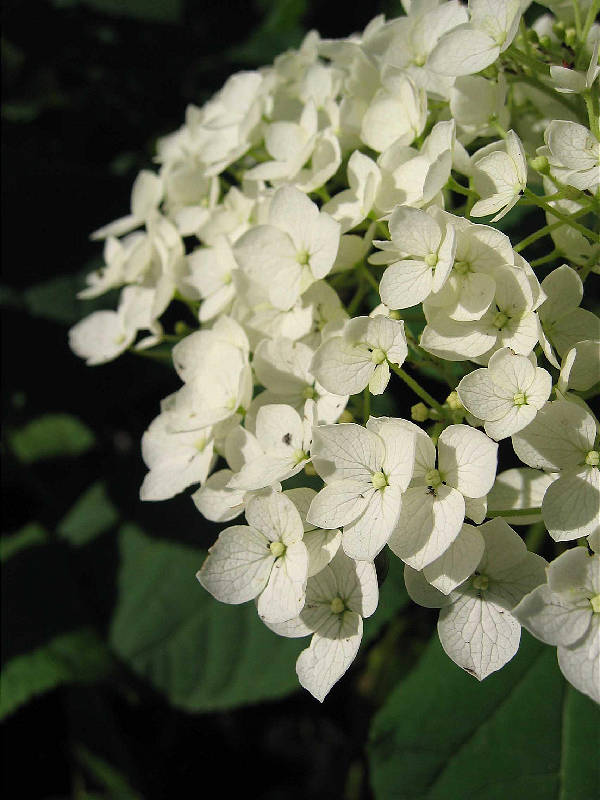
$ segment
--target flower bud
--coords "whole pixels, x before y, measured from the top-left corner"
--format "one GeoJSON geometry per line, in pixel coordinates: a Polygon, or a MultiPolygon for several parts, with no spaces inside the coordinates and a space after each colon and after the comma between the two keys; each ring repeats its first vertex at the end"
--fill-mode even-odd
{"type": "Polygon", "coordinates": [[[550,169],[549,164],[547,157],[543,156],[536,156],[535,158],[531,159],[530,164],[531,168],[537,172],[541,174],[545,175],[549,174],[550,169]]]}
{"type": "Polygon", "coordinates": [[[423,422],[429,419],[429,409],[421,402],[416,404],[411,407],[411,419],[418,422],[423,422]]]}

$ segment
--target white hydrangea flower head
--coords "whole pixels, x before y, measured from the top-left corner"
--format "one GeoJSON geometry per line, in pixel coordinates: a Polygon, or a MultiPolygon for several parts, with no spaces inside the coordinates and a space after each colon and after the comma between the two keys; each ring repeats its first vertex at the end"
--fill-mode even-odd
{"type": "Polygon", "coordinates": [[[491,356],[487,368],[475,370],[462,378],[456,390],[463,405],[475,416],[484,421],[484,429],[488,436],[498,441],[515,433],[527,426],[534,418],[538,410],[543,407],[550,395],[552,384],[551,375],[545,370],[534,365],[528,357],[515,354],[510,348],[502,348],[491,356]]]}
{"type": "MultiPolygon", "coordinates": [[[[438,439],[437,460],[435,446],[429,436],[415,424],[402,421],[403,427],[414,432],[416,443],[413,476],[409,487],[404,493],[399,517],[388,544],[394,553],[414,569],[422,569],[443,555],[457,538],[463,525],[465,514],[469,512],[468,501],[485,497],[492,487],[496,473],[498,445],[484,434],[466,425],[451,425],[444,429],[438,439]]],[[[480,519],[478,504],[475,504],[476,521],[481,522],[485,516],[485,505],[480,519]]]]}
{"type": "Polygon", "coordinates": [[[310,646],[301,653],[295,665],[300,684],[321,702],[354,661],[361,643],[363,628],[363,618],[371,616],[376,609],[378,601],[378,587],[374,564],[364,561],[357,562],[347,556],[340,550],[328,566],[307,581],[305,607],[296,618],[281,624],[269,623],[269,627],[280,635],[290,637],[312,636],[310,646]]]}
{"type": "Polygon", "coordinates": [[[312,451],[313,466],[326,485],[313,499],[307,517],[308,521],[324,529],[343,527],[342,545],[347,555],[359,560],[372,560],[385,545],[394,529],[401,510],[402,495],[409,485],[413,473],[415,436],[399,419],[370,417],[366,428],[353,423],[315,427],[312,451]]]}
{"type": "MultiPolygon", "coordinates": [[[[521,599],[533,589],[544,582],[546,561],[538,555],[528,552],[523,541],[503,519],[494,519],[475,529],[468,531],[469,540],[483,539],[483,553],[470,576],[446,594],[430,584],[423,573],[406,566],[405,571],[406,586],[410,596],[418,604],[433,608],[441,608],[438,624],[438,633],[445,652],[458,666],[481,680],[505,665],[516,653],[520,642],[521,626],[512,612],[521,599]]],[[[447,558],[453,565],[451,569],[458,578],[471,567],[479,548],[464,545],[465,530],[452,546],[456,553],[454,559],[447,558]]]]}
{"type": "Polygon", "coordinates": [[[547,567],[547,581],[523,598],[513,612],[518,621],[537,638],[546,643],[557,647],[558,663],[566,679],[577,689],[600,704],[600,553],[589,555],[585,547],[575,547],[563,553],[547,567]]]}
{"type": "Polygon", "coordinates": [[[527,427],[512,437],[513,446],[518,457],[531,467],[559,473],[558,478],[548,488],[542,501],[542,515],[548,531],[555,541],[569,541],[594,533],[599,523],[600,491],[599,449],[597,425],[593,416],[578,404],[561,400],[546,404],[527,427]]]}

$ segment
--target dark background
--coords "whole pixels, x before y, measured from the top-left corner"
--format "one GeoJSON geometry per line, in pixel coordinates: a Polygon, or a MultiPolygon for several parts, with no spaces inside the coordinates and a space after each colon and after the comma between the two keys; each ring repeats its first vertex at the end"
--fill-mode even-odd
{"type": "MultiPolygon", "coordinates": [[[[184,497],[148,506],[138,502],[138,489],[145,471],[139,452],[140,436],[158,410],[158,400],[179,385],[172,370],[128,354],[112,364],[89,369],[67,347],[65,321],[89,311],[71,295],[82,273],[101,262],[101,245],[89,242],[89,232],[128,211],[130,187],[139,169],[150,165],[155,138],[180,126],[187,103],[201,103],[217,90],[231,72],[270,62],[277,53],[299,43],[304,32],[315,26],[324,36],[343,36],[361,28],[378,12],[399,13],[399,2],[359,4],[297,0],[211,1],[112,0],[4,2],[2,48],[3,81],[2,150],[4,188],[2,305],[3,411],[4,435],[47,411],[70,412],[88,423],[100,445],[77,461],[50,461],[25,470],[3,445],[3,531],[12,532],[34,518],[51,529],[92,479],[106,478],[110,497],[126,519],[135,520],[149,533],[207,546],[215,534],[184,497]],[[41,283],[45,300],[42,312],[30,291],[41,283]],[[53,301],[56,276],[68,276],[53,301]]],[[[363,749],[372,708],[359,692],[336,686],[324,707],[302,691],[282,701],[222,714],[190,715],[175,710],[145,685],[132,686],[129,678],[87,688],[59,688],[25,705],[5,723],[3,780],[10,799],[124,797],[117,789],[94,795],[80,785],[72,744],[80,740],[123,773],[144,799],[172,798],[190,793],[258,798],[370,798],[363,749]]],[[[37,548],[34,555],[12,559],[3,604],[3,663],[35,645],[32,618],[49,636],[61,621],[92,617],[97,629],[106,629],[115,595],[116,540],[104,537],[91,545],[95,591],[90,592],[90,548],[85,558],[64,548],[37,548]],[[105,575],[98,592],[98,573],[105,575]]]]}

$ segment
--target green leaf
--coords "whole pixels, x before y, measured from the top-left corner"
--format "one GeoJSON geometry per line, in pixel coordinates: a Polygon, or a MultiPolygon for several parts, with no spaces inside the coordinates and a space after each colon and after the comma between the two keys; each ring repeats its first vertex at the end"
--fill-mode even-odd
{"type": "Polygon", "coordinates": [[[12,534],[2,536],[0,540],[0,563],[5,561],[19,552],[33,546],[47,543],[48,539],[48,535],[45,529],[37,522],[30,522],[18,531],[12,534]]]}
{"type": "Polygon", "coordinates": [[[75,756],[93,779],[108,792],[111,800],[141,800],[141,796],[133,789],[127,780],[118,770],[96,754],[92,752],[82,745],[76,745],[75,750],[75,756]]]}
{"type": "Polygon", "coordinates": [[[369,750],[372,781],[376,798],[388,800],[440,800],[481,797],[491,800],[593,800],[598,797],[599,769],[595,756],[600,750],[600,711],[587,699],[566,684],[557,666],[555,649],[543,645],[524,633],[519,653],[506,667],[479,683],[449,660],[435,635],[417,666],[405,681],[396,688],[373,720],[369,750]]]}
{"type": "Polygon", "coordinates": [[[0,702],[0,720],[11,714],[22,705],[41,693],[48,691],[65,682],[93,682],[104,676],[110,668],[111,659],[107,649],[94,631],[88,628],[82,628],[57,636],[44,645],[30,652],[14,657],[4,665],[0,676],[2,687],[0,702]]]}
{"type": "Polygon", "coordinates": [[[12,432],[9,436],[10,445],[17,459],[26,464],[57,457],[76,456],[85,453],[93,447],[95,440],[93,433],[85,424],[75,417],[65,414],[46,414],[32,421],[23,427],[12,432]]]}
{"type": "Polygon", "coordinates": [[[299,652],[308,640],[291,640],[276,636],[259,621],[254,603],[232,606],[218,603],[196,582],[195,573],[206,557],[203,551],[164,541],[149,538],[134,526],[126,525],[119,531],[121,560],[118,582],[119,597],[111,627],[110,638],[114,650],[133,670],[166,695],[175,706],[192,711],[205,711],[228,708],[282,696],[298,687],[294,664],[299,652]]]}
{"type": "Polygon", "coordinates": [[[105,486],[102,482],[95,482],[82,494],[59,524],[56,532],[75,546],[83,546],[105,531],[112,527],[118,520],[118,512],[108,497],[105,486]]]}
{"type": "Polygon", "coordinates": [[[63,275],[33,286],[24,291],[23,298],[25,308],[32,316],[71,326],[85,316],[97,310],[115,308],[117,291],[113,290],[100,297],[89,300],[78,299],[76,295],[86,285],[85,274],[102,265],[102,260],[94,259],[88,265],[84,271],[79,274],[63,275]]]}

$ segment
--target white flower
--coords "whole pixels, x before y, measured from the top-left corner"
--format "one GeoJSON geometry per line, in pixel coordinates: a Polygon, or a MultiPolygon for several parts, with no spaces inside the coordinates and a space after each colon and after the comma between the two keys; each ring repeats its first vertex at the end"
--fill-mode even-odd
{"type": "Polygon", "coordinates": [[[581,401],[580,397],[570,394],[568,390],[585,391],[600,381],[600,340],[582,340],[569,350],[563,360],[559,377],[556,387],[557,396],[561,395],[566,399],[581,401]]]}
{"type": "MultiPolygon", "coordinates": [[[[441,609],[438,625],[438,632],[442,646],[449,657],[463,669],[481,680],[502,667],[516,654],[520,640],[521,626],[511,612],[524,595],[544,581],[545,560],[536,554],[528,552],[523,541],[503,519],[493,519],[475,530],[483,539],[485,550],[472,575],[446,595],[430,585],[423,574],[405,566],[405,578],[407,589],[412,599],[420,605],[441,609]]],[[[457,552],[453,570],[458,578],[471,566],[478,551],[475,531],[469,531],[470,546],[464,546],[464,530],[453,546],[457,552]]]]}
{"type": "Polygon", "coordinates": [[[234,251],[239,265],[252,279],[264,286],[273,305],[283,310],[289,310],[299,297],[314,281],[325,277],[333,267],[339,244],[340,224],[323,212],[302,192],[295,187],[287,186],[278,190],[271,201],[268,225],[259,225],[246,232],[236,243],[234,251]]]}
{"type": "Polygon", "coordinates": [[[551,342],[562,358],[578,341],[600,338],[600,319],[590,311],[579,307],[583,296],[583,285],[578,274],[564,263],[544,278],[541,287],[547,297],[539,308],[540,334],[540,342],[546,356],[552,365],[558,368],[559,364],[553,351],[551,342]]]}
{"type": "Polygon", "coordinates": [[[364,143],[376,151],[381,152],[393,144],[410,145],[424,129],[427,117],[427,97],[425,91],[416,87],[412,80],[404,75],[390,75],[384,81],[384,87],[378,90],[363,117],[361,131],[361,138],[364,143]]]}
{"type": "MultiPolygon", "coordinates": [[[[485,497],[492,487],[496,473],[498,445],[482,433],[466,425],[451,425],[444,429],[438,438],[438,454],[436,467],[436,448],[428,435],[412,423],[403,422],[407,429],[413,430],[416,436],[415,465],[410,486],[403,495],[400,515],[388,543],[393,552],[413,568],[419,570],[436,560],[449,548],[458,536],[468,509],[468,500],[485,497]]],[[[485,515],[485,509],[477,521],[481,522],[485,515]]]]}
{"type": "Polygon", "coordinates": [[[187,258],[187,263],[189,274],[183,281],[186,288],[190,287],[197,292],[202,301],[199,312],[200,323],[208,321],[229,308],[235,296],[235,286],[233,278],[237,265],[229,243],[225,236],[216,237],[213,247],[195,249],[187,258]]]}
{"type": "Polygon", "coordinates": [[[598,526],[598,511],[600,499],[600,478],[596,423],[593,416],[577,404],[560,400],[544,405],[530,425],[512,437],[513,446],[518,457],[525,463],[532,467],[560,473],[558,478],[548,488],[542,501],[542,515],[548,531],[555,541],[568,541],[592,534],[598,526]]]}
{"type": "Polygon", "coordinates": [[[338,551],[341,543],[341,532],[336,529],[325,530],[317,527],[307,520],[307,515],[312,501],[317,493],[314,489],[306,487],[285,490],[284,495],[293,502],[299,513],[303,524],[304,532],[303,541],[307,549],[309,561],[308,566],[308,574],[309,578],[321,572],[332,560],[338,551]]]}
{"type": "Polygon", "coordinates": [[[157,210],[163,195],[163,184],[161,178],[154,173],[143,169],[137,176],[132,188],[131,199],[131,214],[115,221],[95,231],[92,235],[92,239],[101,239],[111,236],[120,236],[131,231],[140,226],[157,210]]]}
{"type": "Polygon", "coordinates": [[[494,301],[480,318],[470,321],[455,321],[447,315],[444,308],[438,309],[428,300],[424,305],[427,323],[420,340],[421,347],[433,354],[448,360],[476,360],[480,363],[486,363],[494,351],[507,346],[520,355],[529,355],[539,340],[538,319],[534,309],[543,297],[535,291],[525,271],[520,268],[506,266],[497,270],[494,275],[495,286],[494,301]]]}
{"type": "Polygon", "coordinates": [[[504,128],[509,124],[510,113],[506,103],[506,82],[501,72],[496,83],[481,76],[466,76],[457,78],[450,92],[450,111],[460,130],[461,143],[466,144],[478,137],[494,136],[496,132],[492,122],[496,122],[504,128]]]}
{"type": "Polygon", "coordinates": [[[435,200],[448,180],[452,165],[452,157],[455,140],[455,120],[437,122],[419,151],[395,140],[380,156],[377,162],[381,172],[382,180],[376,199],[375,207],[383,212],[391,212],[396,205],[400,204],[421,207],[435,200]]]}
{"type": "MultiPolygon", "coordinates": [[[[307,399],[315,400],[315,411],[317,422],[324,423],[333,423],[337,421],[347,402],[348,396],[335,395],[328,392],[316,381],[310,370],[314,352],[308,345],[283,338],[275,340],[263,340],[255,350],[253,366],[258,382],[267,389],[255,398],[250,408],[249,419],[253,419],[261,406],[269,404],[288,404],[300,413],[307,399]]],[[[247,418],[246,425],[250,424],[247,418]]]]}
{"type": "Polygon", "coordinates": [[[326,485],[312,501],[307,517],[310,522],[324,529],[343,527],[342,545],[347,555],[360,560],[372,560],[387,542],[400,514],[402,495],[411,480],[414,457],[414,434],[396,419],[370,417],[366,429],[354,423],[315,427],[312,451],[313,465],[326,485]]]}
{"type": "Polygon", "coordinates": [[[304,604],[308,567],[308,553],[302,540],[303,528],[299,513],[291,500],[277,491],[251,498],[246,509],[247,526],[232,526],[222,531],[217,541],[209,550],[209,554],[197,576],[202,586],[221,602],[237,604],[256,598],[259,616],[266,622],[284,622],[297,616],[304,604]]]}
{"type": "Polygon", "coordinates": [[[249,460],[243,465],[239,472],[230,479],[228,487],[247,490],[259,489],[292,476],[301,471],[310,458],[309,454],[312,437],[311,429],[314,419],[314,402],[307,399],[303,418],[289,405],[281,404],[265,405],[259,409],[256,419],[256,437],[264,453],[249,460]]]}
{"type": "Polygon", "coordinates": [[[552,176],[562,182],[581,190],[588,190],[595,194],[600,184],[600,143],[585,126],[575,122],[566,120],[552,120],[544,132],[545,147],[538,148],[538,154],[546,156],[550,164],[552,176]]]}
{"type": "Polygon", "coordinates": [[[352,153],[348,161],[347,171],[349,188],[337,194],[323,206],[323,211],[329,214],[336,220],[340,222],[342,234],[352,229],[366,218],[373,207],[381,179],[380,171],[376,164],[367,156],[357,150],[352,153]]]}
{"type": "Polygon", "coordinates": [[[518,621],[537,638],[546,643],[558,647],[558,663],[566,679],[577,689],[600,704],[600,554],[588,555],[585,547],[575,547],[562,554],[547,567],[547,582],[536,588],[522,600],[513,612],[518,621]]]}
{"type": "Polygon", "coordinates": [[[389,363],[400,366],[408,354],[403,322],[379,316],[374,318],[364,317],[356,317],[347,323],[341,336],[334,336],[324,341],[315,353],[311,368],[318,381],[330,392],[352,395],[362,391],[368,384],[371,394],[382,394],[389,382],[390,374],[389,363]]]}
{"type": "Polygon", "coordinates": [[[301,653],[295,665],[300,683],[317,699],[322,702],[335,683],[343,676],[357,655],[362,637],[363,619],[374,613],[378,602],[378,590],[376,572],[373,564],[368,562],[356,562],[339,551],[329,566],[307,581],[305,606],[297,618],[282,624],[269,624],[270,628],[280,635],[290,637],[301,637],[313,634],[310,646],[301,653]]]}
{"type": "Polygon", "coordinates": [[[491,356],[487,368],[475,370],[462,378],[456,390],[462,403],[468,411],[478,418],[484,420],[484,431],[496,441],[505,438],[521,430],[529,424],[548,399],[552,388],[552,377],[546,370],[535,366],[528,357],[515,354],[510,348],[502,348],[491,356]]]}
{"type": "Polygon", "coordinates": [[[516,34],[522,11],[520,0],[469,0],[469,22],[458,26],[442,37],[430,56],[429,65],[432,70],[446,76],[470,75],[479,72],[494,62],[498,57],[512,42],[516,34]]]}
{"type": "Polygon", "coordinates": [[[474,169],[473,176],[474,187],[481,199],[471,209],[471,216],[478,217],[495,214],[491,222],[497,222],[515,205],[523,194],[527,184],[527,165],[524,151],[518,136],[512,130],[507,133],[506,139],[486,146],[473,155],[472,160],[474,169]]]}
{"type": "Polygon", "coordinates": [[[97,311],[84,318],[69,330],[69,345],[75,354],[85,359],[88,366],[101,364],[113,360],[132,345],[139,330],[147,329],[152,331],[153,337],[147,344],[153,344],[160,338],[161,326],[152,319],[152,308],[154,300],[154,291],[135,286],[127,286],[122,291],[117,311],[97,311]]]}
{"type": "Polygon", "coordinates": [[[392,309],[408,308],[422,302],[433,292],[438,292],[444,284],[452,268],[455,250],[455,233],[452,225],[446,225],[445,230],[426,212],[406,206],[399,206],[393,211],[389,221],[391,241],[374,241],[375,245],[384,251],[370,256],[369,261],[375,264],[390,264],[383,274],[380,284],[381,300],[392,309]]]}

